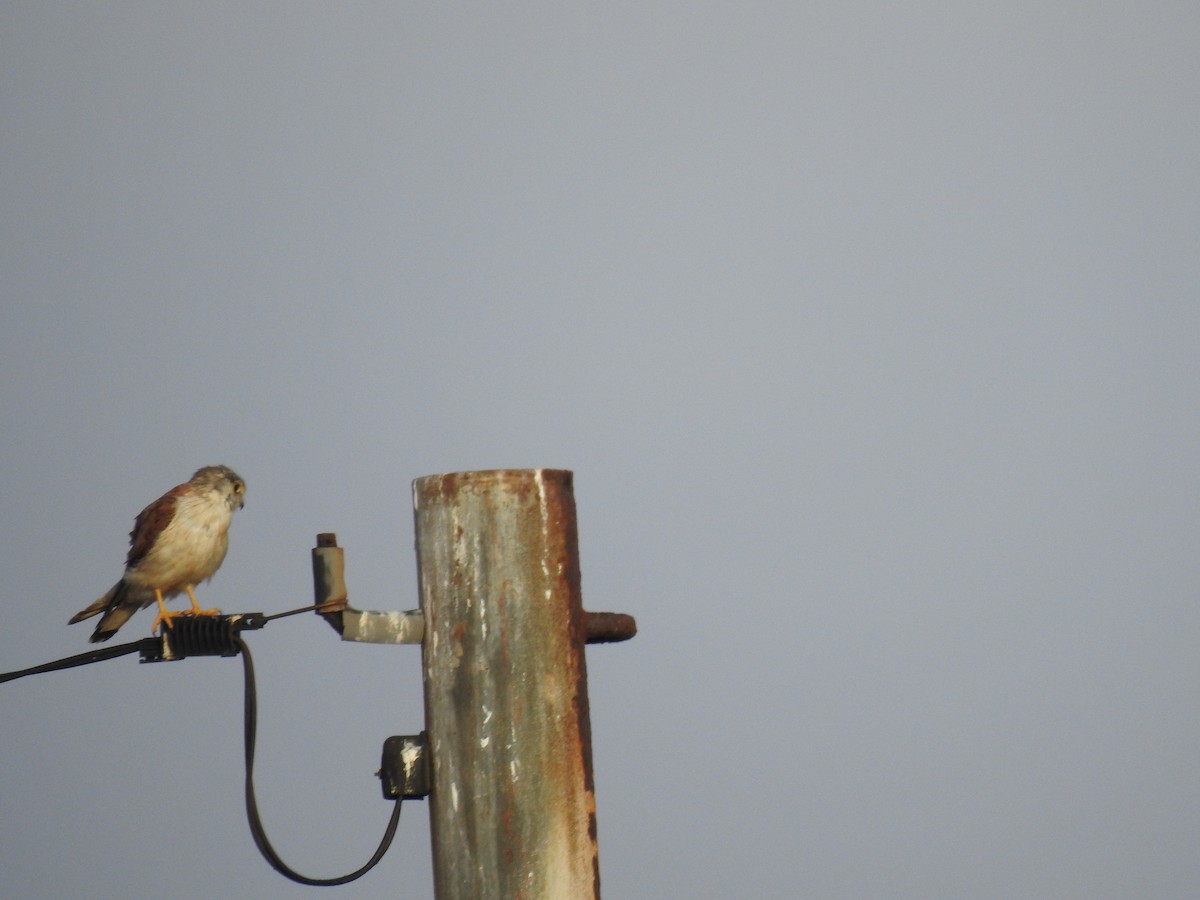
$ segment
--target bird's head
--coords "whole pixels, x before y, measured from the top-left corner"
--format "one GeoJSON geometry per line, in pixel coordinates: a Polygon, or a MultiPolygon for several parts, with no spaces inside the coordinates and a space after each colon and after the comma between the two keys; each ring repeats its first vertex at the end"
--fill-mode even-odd
{"type": "Polygon", "coordinates": [[[231,509],[240,509],[244,507],[244,502],[246,487],[244,480],[235,472],[227,466],[220,465],[204,467],[195,472],[191,479],[191,483],[202,488],[215,491],[223,497],[231,509]]]}

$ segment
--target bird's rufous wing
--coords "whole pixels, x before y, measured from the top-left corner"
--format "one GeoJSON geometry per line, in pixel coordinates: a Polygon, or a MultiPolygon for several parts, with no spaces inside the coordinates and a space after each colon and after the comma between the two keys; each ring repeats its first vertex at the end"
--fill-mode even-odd
{"type": "Polygon", "coordinates": [[[177,500],[188,488],[188,484],[181,484],[172,489],[142,510],[136,518],[134,527],[130,534],[130,549],[127,556],[126,568],[133,567],[150,552],[158,538],[174,517],[177,500]]]}

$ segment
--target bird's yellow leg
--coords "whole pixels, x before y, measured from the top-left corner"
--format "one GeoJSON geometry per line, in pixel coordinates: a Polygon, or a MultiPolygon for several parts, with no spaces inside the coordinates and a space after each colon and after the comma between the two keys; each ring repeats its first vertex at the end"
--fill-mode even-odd
{"type": "Polygon", "coordinates": [[[219,614],[220,610],[215,608],[209,609],[201,609],[197,601],[192,586],[188,585],[186,589],[192,604],[192,609],[184,612],[185,615],[197,615],[214,616],[219,614]]]}
{"type": "Polygon", "coordinates": [[[158,630],[160,623],[165,623],[166,627],[171,627],[171,619],[174,614],[169,612],[166,608],[163,600],[161,590],[156,588],[155,593],[157,603],[159,611],[152,625],[151,632],[153,634],[158,630]]]}

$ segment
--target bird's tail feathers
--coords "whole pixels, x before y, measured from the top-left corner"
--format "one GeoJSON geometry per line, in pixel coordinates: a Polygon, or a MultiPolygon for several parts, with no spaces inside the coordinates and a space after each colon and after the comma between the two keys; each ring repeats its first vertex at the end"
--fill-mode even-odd
{"type": "Polygon", "coordinates": [[[105,594],[70,619],[68,624],[73,624],[103,613],[89,641],[94,643],[108,640],[134,613],[144,606],[136,592],[131,596],[128,584],[123,580],[117,583],[105,594]]]}
{"type": "Polygon", "coordinates": [[[95,630],[88,641],[94,643],[108,640],[141,606],[135,604],[131,605],[127,603],[115,605],[105,613],[97,625],[95,630]]]}
{"type": "Polygon", "coordinates": [[[113,602],[118,592],[123,587],[124,581],[118,583],[104,595],[100,597],[84,609],[77,613],[69,620],[68,624],[74,624],[101,613],[113,602]]]}

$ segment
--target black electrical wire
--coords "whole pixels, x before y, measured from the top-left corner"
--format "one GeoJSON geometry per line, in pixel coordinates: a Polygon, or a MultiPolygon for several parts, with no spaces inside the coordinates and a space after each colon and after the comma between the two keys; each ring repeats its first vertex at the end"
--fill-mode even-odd
{"type": "MultiPolygon", "coordinates": [[[[372,869],[388,850],[398,827],[402,798],[398,796],[381,842],[372,856],[362,867],[347,875],[325,879],[311,878],[298,873],[285,864],[271,845],[262,824],[255,797],[253,774],[257,721],[257,704],[253,663],[248,646],[237,632],[244,628],[260,628],[269,620],[318,608],[308,607],[264,617],[260,614],[219,617],[221,621],[211,624],[207,621],[188,625],[180,630],[187,634],[167,638],[170,648],[180,659],[188,655],[233,655],[226,648],[234,646],[243,658],[244,681],[245,804],[251,834],[261,854],[276,871],[293,881],[310,886],[338,886],[354,881],[372,869]]],[[[141,651],[145,662],[165,659],[162,637],[151,637],[130,643],[97,649],[22,670],[0,674],[0,684],[24,677],[93,663],[141,651]]]]}
{"type": "Polygon", "coordinates": [[[42,664],[22,670],[0,674],[0,684],[30,675],[45,673],[98,662],[137,652],[145,652],[158,646],[159,638],[147,638],[138,641],[95,649],[88,652],[42,664]]]}
{"type": "Polygon", "coordinates": [[[398,826],[401,809],[402,798],[396,799],[393,811],[382,839],[374,854],[362,867],[347,875],[325,879],[311,878],[298,873],[285,864],[269,842],[260,818],[255,797],[253,774],[257,720],[255,679],[252,659],[248,647],[238,636],[235,640],[243,659],[245,688],[244,715],[245,777],[245,802],[250,829],[256,845],[263,856],[274,869],[289,879],[305,885],[318,886],[339,886],[358,879],[377,864],[389,848],[398,826]]]}

